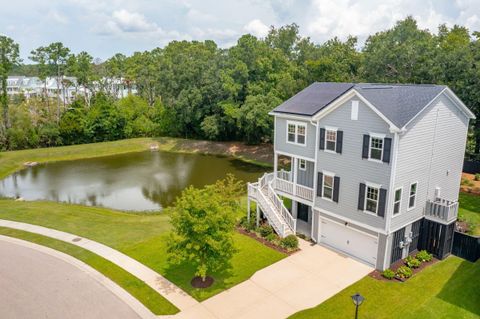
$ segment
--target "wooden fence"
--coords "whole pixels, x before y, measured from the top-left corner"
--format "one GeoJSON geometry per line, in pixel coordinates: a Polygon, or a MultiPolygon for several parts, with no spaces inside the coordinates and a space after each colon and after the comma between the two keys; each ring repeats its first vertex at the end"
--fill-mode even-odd
{"type": "Polygon", "coordinates": [[[460,232],[455,231],[453,237],[452,254],[470,261],[475,263],[480,257],[480,237],[471,236],[460,232]]]}

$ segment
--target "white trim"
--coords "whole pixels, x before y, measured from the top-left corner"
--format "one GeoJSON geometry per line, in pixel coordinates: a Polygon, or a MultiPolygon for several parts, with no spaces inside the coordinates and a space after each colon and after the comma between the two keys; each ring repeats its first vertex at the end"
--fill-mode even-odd
{"type": "Polygon", "coordinates": [[[365,185],[371,187],[380,189],[382,186],[383,185],[374,183],[366,181],[365,181],[365,183],[364,181],[365,185]]]}
{"type": "MultiPolygon", "coordinates": [[[[317,188],[318,186],[318,175],[317,171],[318,167],[318,160],[317,162],[320,142],[319,136],[320,128],[318,121],[317,121],[315,125],[314,125],[316,129],[314,130],[316,131],[315,136],[315,149],[314,170],[313,174],[314,173],[313,196],[313,202],[315,201],[316,195],[318,192],[317,188]]],[[[313,213],[313,208],[312,210],[312,215],[313,213]]]]}
{"type": "Polygon", "coordinates": [[[308,122],[294,121],[287,120],[286,125],[286,143],[304,147],[308,146],[307,145],[307,136],[308,122]],[[298,135],[299,137],[298,130],[299,126],[303,126],[304,128],[304,142],[303,144],[298,142],[298,135]],[[294,124],[295,128],[295,132],[294,134],[295,138],[295,142],[293,142],[289,141],[289,126],[294,124]]]}
{"type": "Polygon", "coordinates": [[[322,171],[322,181],[321,198],[325,200],[327,200],[333,202],[334,191],[335,187],[335,173],[330,172],[326,171],[322,171]],[[325,177],[327,176],[332,178],[332,184],[331,189],[332,193],[331,194],[331,198],[328,198],[324,196],[325,182],[325,177]]]}
{"type": "MultiPolygon", "coordinates": [[[[368,160],[376,162],[383,163],[383,159],[385,142],[385,134],[369,133],[369,139],[368,160]],[[371,153],[373,146],[372,148],[373,142],[372,144],[372,139],[375,139],[382,140],[382,145],[380,159],[376,159],[371,157],[371,153]]],[[[378,148],[374,148],[377,150],[378,150],[378,148]]]]}
{"type": "Polygon", "coordinates": [[[399,186],[401,187],[397,187],[394,191],[392,210],[392,218],[395,218],[401,215],[402,202],[403,198],[403,186],[399,186]],[[399,210],[397,214],[394,213],[394,209],[396,201],[395,202],[395,197],[396,193],[399,189],[400,191],[399,209],[399,210]]]}
{"type": "Polygon", "coordinates": [[[324,126],[325,130],[336,131],[338,131],[338,128],[337,127],[325,126],[325,128],[324,126]]]}
{"type": "MultiPolygon", "coordinates": [[[[391,166],[389,186],[389,190],[393,189],[395,184],[396,177],[398,148],[399,148],[399,133],[395,132],[392,140],[393,146],[391,152],[391,161],[392,165],[391,166]]],[[[388,192],[386,207],[387,207],[386,212],[386,219],[385,228],[387,233],[391,225],[391,220],[390,215],[393,215],[393,210],[390,209],[390,204],[392,200],[392,192],[388,192]]],[[[385,268],[385,263],[384,266],[385,268]]]]}
{"type": "Polygon", "coordinates": [[[311,121],[313,117],[309,116],[305,116],[292,114],[284,113],[278,113],[271,111],[273,112],[269,112],[268,114],[276,117],[284,119],[288,119],[302,121],[311,121]]]}
{"type": "Polygon", "coordinates": [[[288,156],[294,158],[304,159],[308,161],[314,162],[315,160],[315,159],[299,155],[295,155],[287,152],[277,150],[273,150],[278,154],[288,156]]]}
{"type": "MultiPolygon", "coordinates": [[[[314,207],[319,213],[320,214],[324,214],[334,218],[340,219],[351,224],[353,224],[371,231],[385,235],[387,235],[387,233],[384,229],[378,228],[376,228],[372,226],[352,219],[329,211],[318,207],[314,207]]],[[[322,218],[325,216],[319,216],[322,218]]]]}
{"type": "MultiPolygon", "coordinates": [[[[372,234],[366,232],[350,226],[343,223],[341,223],[330,218],[324,216],[320,216],[320,222],[321,224],[321,219],[325,219],[338,225],[340,225],[348,228],[349,229],[353,230],[366,235],[374,239],[377,239],[378,241],[378,234],[382,233],[377,230],[369,229],[369,230],[376,232],[377,234],[376,236],[372,234]]],[[[345,219],[345,221],[349,224],[353,224],[358,226],[358,224],[354,222],[350,222],[345,219]]],[[[320,214],[321,212],[317,210],[319,213],[320,214]]],[[[362,227],[367,229],[369,228],[364,227],[362,227]]],[[[323,213],[326,213],[324,210],[323,213]]]]}
{"type": "Polygon", "coordinates": [[[304,159],[300,159],[298,163],[298,169],[302,171],[306,171],[307,169],[307,161],[304,159]],[[302,168],[302,161],[304,164],[304,168],[302,168]]]}
{"type": "Polygon", "coordinates": [[[338,131],[338,129],[333,127],[329,127],[328,126],[324,127],[325,131],[324,142],[324,151],[330,153],[337,154],[337,143],[338,135],[337,137],[338,131]],[[336,133],[335,134],[335,138],[334,142],[335,148],[334,150],[327,149],[327,145],[328,139],[327,140],[328,132],[328,131],[336,133]]]}
{"type": "Polygon", "coordinates": [[[369,136],[372,137],[380,139],[384,139],[386,138],[386,134],[382,133],[369,132],[369,136]]]}
{"type": "Polygon", "coordinates": [[[417,199],[418,195],[418,181],[413,181],[415,182],[410,183],[408,190],[407,212],[408,211],[410,211],[416,208],[417,199]],[[411,208],[410,206],[411,188],[412,184],[413,185],[416,184],[415,197],[414,204],[411,208]]]}
{"type": "Polygon", "coordinates": [[[367,182],[366,183],[364,202],[364,208],[363,212],[369,214],[376,216],[378,216],[379,203],[380,199],[380,193],[381,185],[380,185],[367,182]],[[367,205],[368,193],[368,188],[376,189],[377,191],[376,208],[375,212],[369,211],[366,209],[367,205]]]}

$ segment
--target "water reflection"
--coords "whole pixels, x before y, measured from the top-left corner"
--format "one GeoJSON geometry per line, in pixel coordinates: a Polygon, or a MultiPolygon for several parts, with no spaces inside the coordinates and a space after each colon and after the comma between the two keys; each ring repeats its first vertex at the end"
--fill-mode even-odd
{"type": "Polygon", "coordinates": [[[25,169],[10,176],[0,182],[0,196],[9,197],[21,197],[27,200],[39,200],[43,199],[95,206],[103,206],[117,209],[141,211],[148,210],[158,210],[171,204],[179,193],[190,184],[198,187],[213,183],[217,180],[225,177],[226,173],[233,173],[236,177],[245,181],[254,181],[263,173],[264,169],[260,167],[226,157],[160,152],[141,152],[91,159],[51,163],[25,169]]]}

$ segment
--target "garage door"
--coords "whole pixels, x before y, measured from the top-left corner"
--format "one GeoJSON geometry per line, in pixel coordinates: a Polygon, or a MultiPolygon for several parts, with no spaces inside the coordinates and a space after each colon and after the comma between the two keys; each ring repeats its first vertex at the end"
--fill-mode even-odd
{"type": "Polygon", "coordinates": [[[325,244],[363,261],[370,265],[375,266],[377,253],[378,239],[371,236],[348,227],[342,224],[339,224],[322,218],[320,231],[321,235],[320,241],[325,244]]]}

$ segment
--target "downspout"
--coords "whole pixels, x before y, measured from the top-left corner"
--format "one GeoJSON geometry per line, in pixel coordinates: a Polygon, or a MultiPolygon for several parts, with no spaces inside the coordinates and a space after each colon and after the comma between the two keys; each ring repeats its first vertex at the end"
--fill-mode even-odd
{"type": "Polygon", "coordinates": [[[314,170],[313,175],[314,173],[313,192],[313,202],[311,210],[312,210],[312,217],[311,234],[310,238],[314,241],[317,242],[317,238],[314,237],[314,224],[315,220],[314,215],[315,210],[314,210],[317,191],[318,178],[317,167],[318,160],[319,138],[319,120],[315,121],[317,122],[311,121],[309,122],[316,128],[315,139],[316,143],[315,144],[315,155],[314,170]]]}

